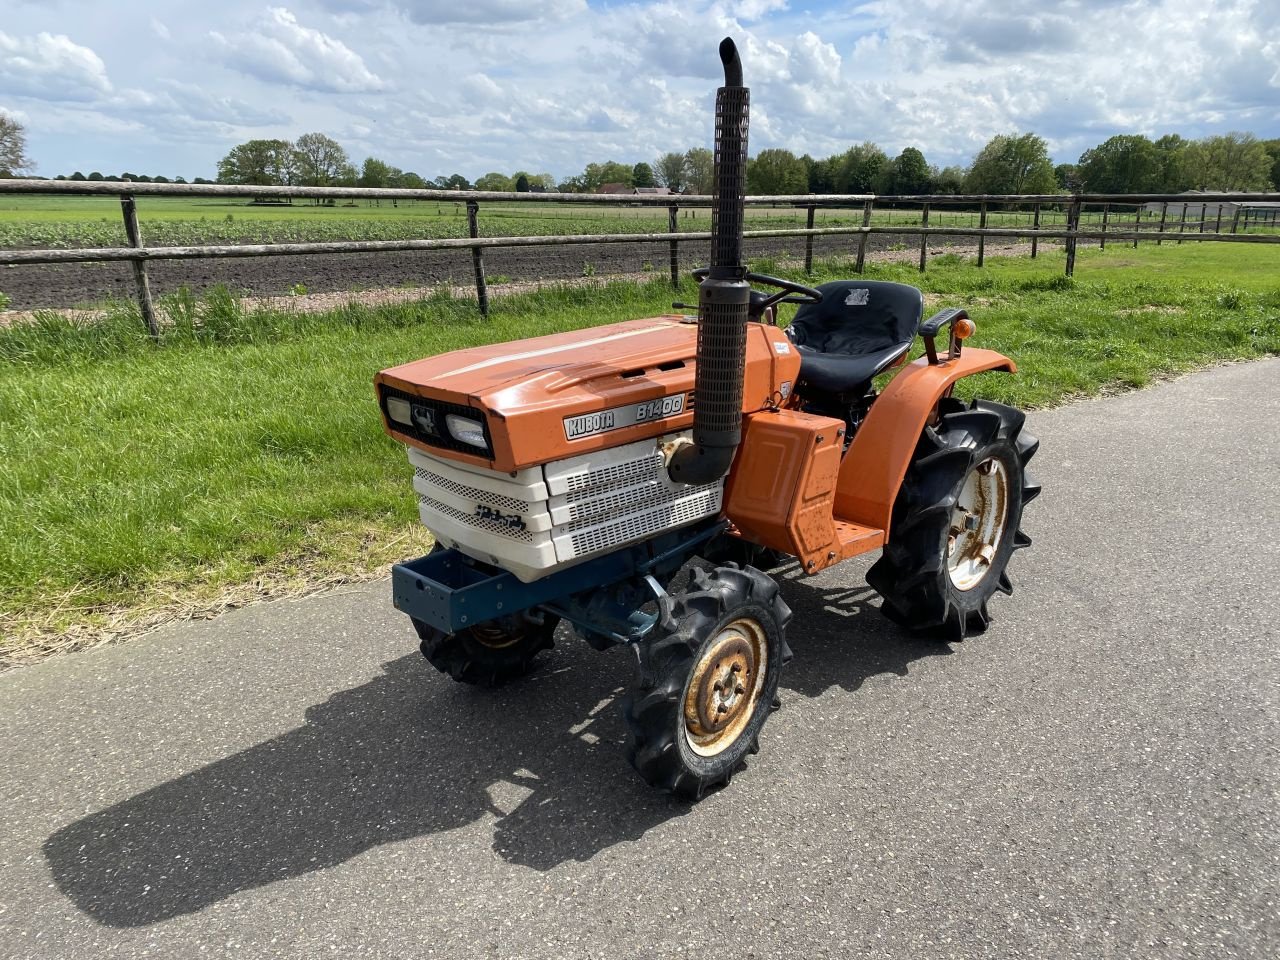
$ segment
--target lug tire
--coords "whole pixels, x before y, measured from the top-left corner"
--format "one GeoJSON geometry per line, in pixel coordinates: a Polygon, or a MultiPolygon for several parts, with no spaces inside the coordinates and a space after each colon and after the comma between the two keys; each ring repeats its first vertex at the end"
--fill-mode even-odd
{"type": "Polygon", "coordinates": [[[1010,596],[1014,590],[1006,569],[1013,553],[1032,542],[1020,529],[1023,508],[1041,492],[1025,467],[1038,448],[1038,440],[1023,430],[1025,415],[1015,408],[988,401],[975,401],[969,406],[950,398],[943,400],[937,425],[924,429],[893,509],[889,540],[880,559],[868,570],[867,581],[883,598],[881,610],[891,620],[910,631],[954,641],[985,630],[990,621],[989,600],[997,590],[1010,596]],[[977,472],[999,473],[1003,518],[992,529],[990,553],[982,562],[981,574],[957,572],[949,566],[957,513],[966,510],[961,496],[971,489],[977,472]]]}
{"type": "Polygon", "coordinates": [[[553,636],[559,619],[547,614],[541,624],[520,615],[512,615],[449,635],[415,618],[413,623],[421,640],[420,649],[426,660],[439,671],[462,683],[486,687],[499,687],[530,672],[539,653],[554,646],[553,636]]]}
{"type": "Polygon", "coordinates": [[[623,715],[629,734],[627,758],[643,779],[652,785],[694,801],[726,784],[745,764],[746,754],[759,752],[758,738],[769,713],[778,706],[777,691],[782,668],[792,657],[784,636],[791,614],[773,579],[755,568],[730,564],[708,571],[697,568],[687,591],[659,599],[660,621],[641,651],[642,679],[622,703],[623,715]],[[701,690],[709,693],[713,671],[707,664],[731,663],[735,652],[749,649],[755,652],[743,654],[745,682],[751,687],[729,714],[735,719],[720,733],[705,733],[699,741],[699,728],[688,719],[701,690]],[[764,670],[753,669],[763,660],[764,670]]]}

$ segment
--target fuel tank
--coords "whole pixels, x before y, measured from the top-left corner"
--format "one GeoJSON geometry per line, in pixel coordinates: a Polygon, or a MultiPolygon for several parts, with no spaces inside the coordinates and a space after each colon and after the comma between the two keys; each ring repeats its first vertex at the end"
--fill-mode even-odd
{"type": "MultiPolygon", "coordinates": [[[[668,315],[451,352],[384,370],[375,379],[385,429],[396,439],[438,457],[506,473],[685,430],[691,425],[698,325],[687,317],[668,315]]],[[[748,322],[743,401],[744,415],[784,403],[796,381],[800,362],[796,350],[779,328],[748,322]]]]}

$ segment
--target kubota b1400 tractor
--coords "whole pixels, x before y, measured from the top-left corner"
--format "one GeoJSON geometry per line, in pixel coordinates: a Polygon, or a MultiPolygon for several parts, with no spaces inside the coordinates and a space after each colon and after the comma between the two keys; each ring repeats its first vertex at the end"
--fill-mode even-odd
{"type": "Polygon", "coordinates": [[[1023,413],[997,403],[957,401],[951,391],[960,378],[983,371],[1014,371],[1014,362],[996,352],[964,347],[975,326],[962,309],[945,309],[924,321],[922,293],[900,283],[847,280],[810,287],[746,271],[742,256],[748,98],[734,44],[720,44],[726,83],[717,93],[711,266],[694,273],[700,282],[697,316],[669,315],[449,353],[382,371],[375,383],[386,430],[407,447],[422,519],[438,541],[431,554],[393,568],[393,602],[413,619],[427,661],[461,682],[496,686],[527,672],[563,620],[592,646],[633,645],[641,662],[640,681],[624,702],[630,761],[647,782],[691,798],[724,784],[755,749],[791,651],[785,638],[791,614],[767,570],[791,556],[807,575],[876,549],[884,551],[866,575],[888,617],[906,629],[955,638],[986,629],[993,592],[1012,592],[1006,569],[1013,551],[1030,543],[1019,527],[1024,506],[1040,491],[1025,470],[1038,442],[1023,430],[1023,413]],[[779,303],[800,305],[785,332],[774,324],[779,303]],[[872,378],[895,365],[902,367],[877,395],[872,378]],[[905,364],[916,335],[923,339],[925,356],[905,364]]]}

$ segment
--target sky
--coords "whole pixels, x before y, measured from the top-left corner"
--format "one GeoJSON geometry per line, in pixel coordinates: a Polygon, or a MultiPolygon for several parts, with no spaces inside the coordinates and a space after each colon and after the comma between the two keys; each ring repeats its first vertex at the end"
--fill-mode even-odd
{"type": "Polygon", "coordinates": [[[892,155],[917,146],[934,165],[965,164],[994,134],[1032,132],[1044,137],[1056,162],[1074,162],[1084,150],[1118,133],[1204,135],[1239,130],[1280,138],[1280,0],[877,0],[843,3],[826,0],[692,0],[683,3],[604,0],[177,0],[115,4],[79,0],[0,0],[0,108],[26,125],[29,152],[41,175],[100,172],[213,178],[218,158],[243,140],[324,132],[343,144],[357,164],[370,155],[429,179],[458,172],[472,180],[487,171],[552,173],[558,180],[581,172],[588,161],[652,162],[666,152],[711,145],[713,95],[722,75],[715,47],[726,34],[738,42],[751,95],[750,152],[778,146],[821,158],[870,139],[892,155]]]}

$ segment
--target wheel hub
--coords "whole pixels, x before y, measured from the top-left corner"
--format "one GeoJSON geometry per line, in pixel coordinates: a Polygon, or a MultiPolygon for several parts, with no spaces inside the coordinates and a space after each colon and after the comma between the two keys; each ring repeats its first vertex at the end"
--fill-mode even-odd
{"type": "Polygon", "coordinates": [[[744,618],[725,626],[708,644],[689,678],[684,701],[684,722],[687,742],[694,752],[704,756],[714,756],[733,744],[745,729],[754,713],[763,685],[767,656],[764,631],[756,621],[744,618]]]}
{"type": "Polygon", "coordinates": [[[999,459],[991,457],[978,464],[969,472],[953,509],[947,544],[947,563],[949,576],[954,586],[961,591],[969,590],[981,583],[991,569],[1003,535],[1008,508],[1008,470],[999,459]]]}

